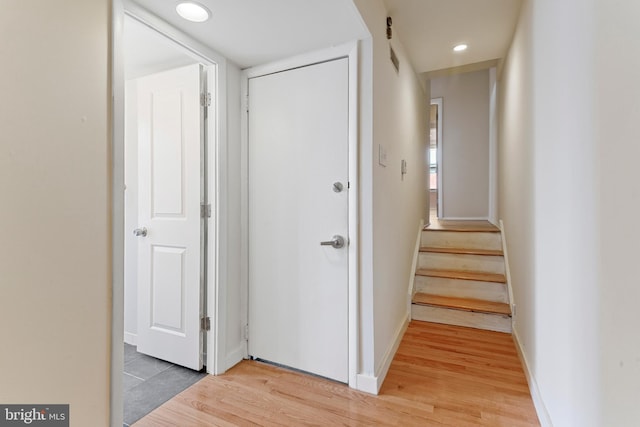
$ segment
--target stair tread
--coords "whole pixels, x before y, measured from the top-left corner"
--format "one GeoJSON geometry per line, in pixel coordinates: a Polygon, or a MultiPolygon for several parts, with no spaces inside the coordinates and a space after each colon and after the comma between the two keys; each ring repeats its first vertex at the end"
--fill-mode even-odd
{"type": "Polygon", "coordinates": [[[437,220],[424,227],[424,231],[449,231],[472,232],[493,232],[497,233],[501,231],[499,228],[487,221],[465,220],[437,220]]]}
{"type": "Polygon", "coordinates": [[[470,248],[452,247],[442,247],[424,246],[420,248],[420,252],[442,253],[459,254],[480,255],[499,256],[503,256],[503,250],[479,249],[470,248]]]}
{"type": "Polygon", "coordinates": [[[415,275],[436,277],[468,280],[472,280],[488,282],[506,283],[506,279],[504,274],[480,272],[476,271],[452,270],[426,269],[418,269],[415,275]]]}
{"type": "Polygon", "coordinates": [[[511,312],[509,304],[490,301],[467,298],[451,297],[422,293],[416,293],[413,299],[413,303],[417,304],[435,306],[475,312],[487,313],[492,314],[511,315],[511,312]]]}

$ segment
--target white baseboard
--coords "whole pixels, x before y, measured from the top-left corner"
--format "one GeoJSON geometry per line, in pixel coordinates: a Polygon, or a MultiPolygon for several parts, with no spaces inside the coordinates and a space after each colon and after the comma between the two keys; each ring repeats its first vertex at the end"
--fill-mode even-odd
{"type": "Polygon", "coordinates": [[[511,308],[512,316],[512,330],[515,326],[517,321],[517,314],[516,305],[513,293],[511,275],[510,276],[509,259],[506,241],[506,234],[503,221],[500,218],[499,223],[499,227],[501,231],[501,235],[503,254],[504,261],[505,267],[505,276],[507,283],[506,283],[508,292],[509,302],[511,308]]]}
{"type": "Polygon", "coordinates": [[[357,390],[377,395],[383,383],[395,355],[410,321],[410,316],[408,315],[401,324],[399,328],[396,332],[396,337],[392,345],[388,349],[379,368],[374,376],[362,374],[358,374],[356,380],[356,388],[357,390]]]}
{"type": "Polygon", "coordinates": [[[378,394],[377,381],[376,377],[371,375],[361,374],[357,374],[356,379],[356,389],[360,391],[376,395],[378,394]]]}
{"type": "Polygon", "coordinates": [[[225,359],[225,365],[220,371],[215,373],[217,375],[221,375],[244,359],[245,349],[244,344],[240,344],[237,348],[233,350],[228,353],[225,359]]]}
{"type": "Polygon", "coordinates": [[[530,369],[526,355],[523,350],[517,330],[513,329],[512,335],[518,354],[524,369],[525,374],[529,387],[531,395],[538,418],[542,427],[553,427],[551,419],[544,403],[535,379],[530,369]]]}
{"type": "Polygon", "coordinates": [[[124,342],[131,345],[137,346],[137,334],[130,333],[128,332],[124,332],[124,342]]]}
{"type": "Polygon", "coordinates": [[[411,320],[411,307],[412,299],[414,295],[415,291],[415,274],[417,267],[421,242],[422,233],[424,228],[424,221],[425,220],[421,219],[416,241],[411,269],[410,272],[410,277],[408,290],[407,313],[409,320],[411,320]]]}

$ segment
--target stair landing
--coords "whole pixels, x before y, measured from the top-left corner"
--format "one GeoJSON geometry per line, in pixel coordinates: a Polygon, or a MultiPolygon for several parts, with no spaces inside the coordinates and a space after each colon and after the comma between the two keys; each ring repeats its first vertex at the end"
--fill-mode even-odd
{"type": "Polygon", "coordinates": [[[500,232],[500,229],[488,221],[484,220],[442,220],[431,218],[429,224],[423,228],[426,230],[451,231],[470,232],[500,232]]]}

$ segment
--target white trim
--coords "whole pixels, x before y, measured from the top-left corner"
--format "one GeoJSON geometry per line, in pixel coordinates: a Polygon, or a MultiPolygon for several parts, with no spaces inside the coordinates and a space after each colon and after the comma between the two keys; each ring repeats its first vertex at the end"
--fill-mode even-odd
{"type": "Polygon", "coordinates": [[[539,421],[542,427],[553,427],[551,419],[545,405],[540,391],[527,359],[526,354],[523,349],[517,330],[513,329],[512,335],[518,355],[524,368],[524,372],[528,383],[530,392],[539,421]]]}
{"type": "Polygon", "coordinates": [[[351,61],[351,56],[355,54],[355,58],[357,63],[357,41],[347,43],[316,51],[302,54],[289,58],[262,65],[249,68],[245,70],[247,79],[263,76],[288,70],[298,68],[349,56],[349,65],[350,71],[352,66],[351,61]]]}
{"type": "Polygon", "coordinates": [[[360,235],[359,220],[360,216],[359,207],[360,192],[359,177],[359,74],[359,46],[357,42],[344,47],[348,53],[349,61],[349,181],[350,185],[349,196],[349,217],[348,221],[349,231],[349,301],[348,305],[349,317],[349,386],[354,387],[357,383],[356,375],[359,367],[360,354],[359,350],[360,330],[358,321],[360,312],[359,303],[359,281],[360,235]]]}
{"type": "Polygon", "coordinates": [[[421,240],[422,234],[424,227],[424,219],[421,219],[415,246],[414,249],[414,253],[410,273],[410,277],[408,290],[407,313],[408,318],[411,319],[411,309],[412,299],[414,295],[415,291],[414,287],[415,277],[415,273],[417,268],[421,244],[421,240]]]}
{"type": "Polygon", "coordinates": [[[401,324],[396,332],[396,336],[393,344],[389,347],[382,360],[380,367],[376,372],[377,386],[377,391],[378,393],[385,379],[391,364],[397,351],[399,347],[410,322],[410,315],[407,315],[401,324]]]}
{"type": "Polygon", "coordinates": [[[123,393],[122,380],[124,368],[124,190],[125,186],[124,177],[124,155],[125,151],[124,138],[124,82],[123,38],[124,18],[124,8],[122,0],[113,0],[112,4],[111,35],[111,55],[112,73],[111,77],[112,103],[111,107],[112,119],[111,127],[112,135],[112,171],[111,184],[112,210],[111,214],[112,226],[112,242],[111,339],[110,375],[110,409],[109,422],[111,426],[123,425],[123,393]]]}
{"type": "Polygon", "coordinates": [[[517,319],[516,303],[514,299],[509,264],[509,259],[507,249],[506,238],[506,234],[504,226],[502,219],[499,219],[499,227],[501,231],[501,239],[502,243],[503,255],[505,267],[505,276],[507,283],[508,296],[512,314],[512,328],[514,331],[517,319]]]}
{"type": "MultiPolygon", "coordinates": [[[[240,134],[240,191],[241,195],[240,200],[240,260],[240,309],[241,327],[248,327],[249,309],[248,304],[249,278],[249,258],[248,254],[249,248],[249,202],[248,179],[249,175],[248,166],[248,80],[247,71],[243,70],[240,78],[241,108],[241,114],[240,121],[241,125],[240,134]]],[[[248,341],[245,336],[243,352],[243,358],[248,358],[248,341]]]]}
{"type": "Polygon", "coordinates": [[[385,379],[395,355],[401,343],[410,321],[410,315],[409,312],[396,332],[396,337],[393,343],[387,350],[383,359],[380,367],[374,376],[362,374],[357,375],[357,384],[356,388],[361,391],[377,395],[379,392],[385,379]]]}
{"type": "Polygon", "coordinates": [[[226,247],[227,228],[226,217],[222,212],[221,206],[226,206],[226,166],[227,129],[226,86],[226,64],[220,65],[215,64],[207,67],[207,89],[214,98],[208,114],[207,182],[208,197],[207,202],[212,205],[212,215],[208,220],[207,253],[207,272],[214,268],[214,274],[207,275],[207,316],[213,320],[213,327],[207,332],[206,357],[207,372],[218,375],[225,372],[221,366],[220,359],[224,353],[225,348],[226,314],[226,250],[219,250],[226,247]]]}
{"type": "Polygon", "coordinates": [[[443,151],[443,116],[444,118],[443,100],[442,96],[437,98],[432,98],[429,105],[438,105],[437,138],[437,181],[437,196],[438,200],[437,213],[438,218],[442,219],[444,215],[443,198],[443,157],[442,159],[443,151]]]}
{"type": "Polygon", "coordinates": [[[135,346],[137,346],[137,334],[135,334],[128,332],[124,332],[124,343],[129,344],[135,346]]]}
{"type": "MultiPolygon", "coordinates": [[[[241,79],[243,103],[241,122],[242,129],[241,142],[241,234],[242,244],[241,255],[242,317],[248,325],[248,244],[249,240],[248,229],[248,120],[247,109],[248,79],[340,58],[348,57],[349,69],[349,196],[349,265],[348,304],[349,318],[348,322],[349,338],[349,387],[358,388],[358,378],[357,374],[360,354],[359,347],[360,334],[358,325],[359,313],[358,294],[359,284],[358,261],[359,249],[358,204],[359,196],[358,125],[359,121],[358,78],[358,41],[332,47],[244,70],[241,79]]],[[[248,357],[246,344],[243,357],[248,357]]]]}
{"type": "Polygon", "coordinates": [[[498,206],[498,175],[499,171],[498,146],[498,127],[497,116],[498,112],[497,107],[498,98],[497,96],[498,86],[496,80],[496,68],[492,67],[489,71],[489,87],[490,91],[489,96],[490,103],[489,130],[489,200],[488,213],[489,221],[495,225],[497,224],[498,206]]]}
{"type": "Polygon", "coordinates": [[[378,384],[377,377],[371,375],[363,374],[357,374],[356,382],[356,386],[352,387],[360,391],[376,395],[378,394],[378,384]]]}
{"type": "Polygon", "coordinates": [[[246,350],[246,344],[242,344],[226,354],[224,365],[224,369],[225,371],[231,368],[243,360],[246,350]]]}

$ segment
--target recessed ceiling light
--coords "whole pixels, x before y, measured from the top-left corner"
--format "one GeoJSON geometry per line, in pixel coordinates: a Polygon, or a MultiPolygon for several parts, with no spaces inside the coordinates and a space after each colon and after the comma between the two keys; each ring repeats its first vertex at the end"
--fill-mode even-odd
{"type": "Polygon", "coordinates": [[[209,10],[201,4],[194,2],[181,2],[176,6],[176,10],[179,15],[183,18],[190,21],[195,22],[204,22],[208,20],[211,14],[209,10]]]}
{"type": "Polygon", "coordinates": [[[469,47],[465,44],[459,44],[455,46],[454,46],[453,50],[456,52],[460,52],[465,50],[469,47]]]}

